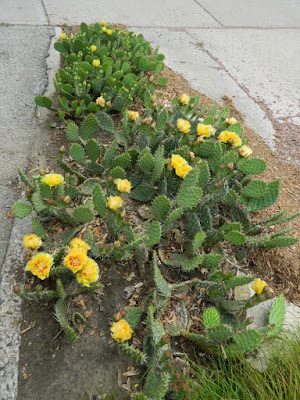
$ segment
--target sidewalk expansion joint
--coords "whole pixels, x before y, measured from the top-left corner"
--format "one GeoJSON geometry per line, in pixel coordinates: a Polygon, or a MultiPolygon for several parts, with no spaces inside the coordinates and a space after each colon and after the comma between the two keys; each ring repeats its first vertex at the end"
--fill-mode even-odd
{"type": "Polygon", "coordinates": [[[196,0],[193,1],[198,5],[209,15],[220,25],[223,27],[223,24],[215,17],[204,7],[196,0]]]}
{"type": "Polygon", "coordinates": [[[46,7],[44,0],[41,0],[42,6],[48,23],[49,26],[50,24],[50,20],[46,7]]]}

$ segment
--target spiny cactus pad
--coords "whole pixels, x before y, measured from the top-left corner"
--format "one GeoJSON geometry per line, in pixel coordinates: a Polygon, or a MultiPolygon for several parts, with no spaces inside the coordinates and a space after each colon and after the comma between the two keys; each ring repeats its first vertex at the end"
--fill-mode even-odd
{"type": "Polygon", "coordinates": [[[257,158],[253,158],[251,159],[246,159],[242,161],[239,167],[239,171],[243,173],[243,174],[252,175],[258,175],[265,171],[266,166],[266,162],[264,160],[257,158]]]}
{"type": "Polygon", "coordinates": [[[242,233],[238,231],[229,231],[225,236],[225,240],[230,243],[234,245],[238,245],[240,246],[246,243],[246,236],[242,233]]]}
{"type": "Polygon", "coordinates": [[[20,202],[16,202],[12,207],[12,210],[14,214],[17,218],[24,218],[29,215],[32,211],[33,210],[31,205],[24,203],[20,202]]]}
{"type": "Polygon", "coordinates": [[[267,186],[267,187],[266,191],[264,195],[260,197],[250,199],[247,205],[247,210],[250,211],[255,211],[263,209],[268,207],[275,203],[279,195],[280,184],[280,180],[276,180],[272,182],[270,182],[267,186]]]}
{"type": "Polygon", "coordinates": [[[203,313],[203,324],[205,329],[207,330],[213,327],[220,325],[221,322],[220,315],[216,308],[214,307],[208,307],[203,313]]]}
{"type": "Polygon", "coordinates": [[[152,204],[152,210],[156,217],[160,220],[165,217],[168,213],[170,209],[171,205],[171,201],[166,196],[162,195],[155,198],[152,204]]]}
{"type": "Polygon", "coordinates": [[[89,114],[84,120],[81,126],[81,135],[84,140],[87,140],[91,138],[99,129],[99,123],[94,114],[89,114]]]}
{"type": "Polygon", "coordinates": [[[233,336],[233,339],[235,343],[241,351],[245,353],[249,353],[256,350],[259,347],[263,340],[263,337],[261,333],[255,330],[250,330],[240,333],[239,333],[233,336]]]}
{"type": "Polygon", "coordinates": [[[242,192],[244,196],[254,198],[263,196],[265,193],[267,188],[267,184],[265,182],[258,180],[254,180],[250,182],[249,182],[243,190],[242,192]]]}
{"type": "Polygon", "coordinates": [[[284,322],[285,316],[285,299],[283,293],[273,302],[273,303],[270,309],[269,316],[269,324],[272,328],[270,329],[268,333],[268,337],[273,337],[277,336],[280,331],[282,330],[284,322]]]}
{"type": "Polygon", "coordinates": [[[81,164],[84,164],[85,162],[85,153],[83,148],[80,144],[74,143],[73,143],[71,148],[70,150],[70,154],[73,159],[74,160],[81,164]]]}
{"type": "Polygon", "coordinates": [[[94,217],[94,215],[90,208],[89,208],[85,206],[79,206],[74,209],[73,214],[74,218],[77,223],[87,223],[92,221],[94,217]]]}

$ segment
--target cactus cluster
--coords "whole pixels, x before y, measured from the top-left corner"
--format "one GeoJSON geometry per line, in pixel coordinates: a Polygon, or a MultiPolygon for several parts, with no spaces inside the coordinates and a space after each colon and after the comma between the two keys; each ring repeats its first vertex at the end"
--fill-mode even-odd
{"type": "MultiPolygon", "coordinates": [[[[39,284],[34,291],[25,288],[22,292],[19,286],[14,286],[14,292],[24,300],[27,301],[47,301],[57,299],[54,308],[55,312],[55,316],[61,327],[69,338],[74,342],[76,342],[78,338],[75,329],[79,330],[76,319],[80,319],[83,323],[87,323],[86,319],[78,312],[74,313],[71,319],[74,328],[70,325],[65,303],[67,298],[75,296],[84,293],[93,291],[101,288],[103,286],[95,281],[92,284],[88,285],[79,286],[74,277],[74,275],[68,267],[62,265],[66,250],[64,246],[58,249],[53,257],[48,255],[51,260],[51,265],[49,265],[49,276],[53,280],[55,280],[55,290],[43,289],[39,284]]],[[[32,274],[37,275],[40,279],[44,279],[37,271],[31,270],[32,274]]],[[[47,249],[47,242],[42,244],[43,248],[47,249]]],[[[37,256],[40,254],[42,258],[46,253],[38,253],[37,256]]],[[[88,247],[83,241],[79,241],[85,246],[88,247]]],[[[33,222],[33,226],[36,225],[37,222],[33,222]]]]}
{"type": "Polygon", "coordinates": [[[265,338],[275,337],[283,327],[284,311],[284,297],[280,297],[272,304],[268,325],[260,330],[249,329],[250,320],[245,319],[246,309],[274,296],[271,290],[265,284],[248,300],[235,300],[235,288],[253,282],[253,275],[239,276],[223,267],[228,247],[237,257],[251,247],[275,248],[294,245],[296,238],[287,236],[292,227],[273,234],[272,227],[298,217],[299,213],[288,215],[282,212],[269,219],[253,223],[251,213],[268,207],[275,203],[279,194],[279,180],[267,183],[256,178],[266,169],[266,162],[258,158],[249,158],[252,152],[244,138],[241,123],[229,123],[229,108],[219,110],[217,106],[200,108],[200,97],[184,95],[173,100],[170,106],[164,105],[155,89],[167,83],[160,74],[164,67],[162,56],[141,36],[97,24],[89,27],[83,23],[78,34],[69,38],[64,37],[54,46],[62,55],[65,67],[56,74],[55,84],[58,95],[59,109],[54,108],[52,100],[38,95],[35,100],[37,105],[58,111],[60,119],[67,119],[66,134],[70,149],[62,148],[58,155],[58,165],[66,172],[65,176],[41,172],[30,179],[20,170],[20,180],[25,184],[28,203],[16,202],[11,209],[16,217],[24,218],[34,211],[38,216],[32,218],[33,232],[43,240],[45,249],[58,247],[49,275],[57,281],[55,290],[16,291],[25,301],[56,299],[55,314],[64,331],[72,340],[76,341],[77,320],[86,321],[76,312],[69,322],[65,307],[66,297],[98,288],[97,284],[77,288],[65,283],[70,271],[61,264],[66,245],[81,228],[76,226],[83,224],[86,245],[94,259],[126,260],[134,257],[142,279],[147,279],[146,269],[153,271],[154,286],[141,307],[125,308],[124,324],[128,324],[127,335],[135,330],[141,318],[146,315],[147,331],[142,350],[120,340],[117,344],[121,350],[145,368],[147,372],[142,392],[132,394],[134,399],[164,399],[176,378],[169,336],[182,335],[198,344],[202,350],[219,355],[234,356],[241,352],[247,353],[255,351],[265,338]],[[190,332],[188,326],[188,311],[183,301],[174,326],[163,323],[164,313],[179,291],[188,291],[195,287],[200,288],[208,307],[203,314],[203,333],[190,332]],[[40,217],[53,217],[72,227],[63,233],[55,245],[49,239],[40,217]],[[107,231],[104,245],[97,242],[91,228],[95,218],[107,231]],[[168,284],[162,271],[176,268],[180,277],[178,283],[168,284]],[[133,100],[138,95],[145,105],[138,111],[128,110],[133,100]],[[108,146],[102,143],[101,130],[112,136],[108,146]],[[120,113],[118,126],[109,114],[112,110],[120,113]],[[193,274],[193,279],[186,280],[187,274],[193,274]]]}
{"type": "MultiPolygon", "coordinates": [[[[66,224],[73,226],[83,223],[87,223],[92,221],[94,217],[93,209],[87,206],[76,206],[70,207],[70,205],[81,193],[77,186],[78,181],[75,175],[66,174],[65,180],[60,174],[61,179],[61,183],[54,186],[44,183],[44,179],[45,177],[58,174],[51,174],[45,175],[45,171],[40,171],[40,173],[32,178],[32,180],[26,177],[24,173],[20,170],[19,173],[21,179],[26,185],[26,198],[30,204],[21,202],[16,202],[12,207],[13,214],[20,219],[24,218],[34,211],[41,216],[51,216],[61,221],[66,224]]],[[[35,233],[40,234],[41,232],[41,224],[35,218],[35,233]]]]}
{"type": "Polygon", "coordinates": [[[145,41],[143,35],[137,35],[132,32],[126,32],[120,29],[113,29],[109,26],[102,26],[98,23],[89,27],[83,22],[77,35],[72,35],[68,38],[63,35],[62,39],[54,44],[55,49],[62,54],[64,65],[56,74],[54,82],[58,97],[59,106],[55,109],[51,99],[40,95],[35,98],[36,105],[58,112],[60,119],[72,117],[81,118],[88,113],[96,113],[100,110],[106,113],[120,111],[125,107],[129,107],[136,96],[142,98],[146,89],[153,94],[154,88],[166,85],[166,78],[160,75],[164,67],[164,56],[158,53],[158,47],[153,53],[149,42],[145,41]]]}

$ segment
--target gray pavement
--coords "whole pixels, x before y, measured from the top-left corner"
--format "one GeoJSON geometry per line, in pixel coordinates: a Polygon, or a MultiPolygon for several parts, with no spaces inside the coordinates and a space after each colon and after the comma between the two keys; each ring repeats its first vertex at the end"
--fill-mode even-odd
{"type": "MultiPolygon", "coordinates": [[[[300,116],[299,91],[300,40],[300,0],[253,0],[249,1],[231,0],[88,0],[82,1],[60,0],[0,0],[0,91],[1,97],[0,120],[0,219],[0,288],[0,351],[0,400],[13,400],[17,398],[17,376],[18,346],[20,338],[20,303],[15,300],[9,288],[17,270],[22,270],[20,241],[27,225],[16,221],[12,230],[13,220],[4,218],[17,196],[11,184],[16,180],[17,168],[26,168],[33,165],[29,163],[30,159],[43,164],[44,146],[49,137],[47,131],[37,123],[34,96],[43,92],[48,84],[49,66],[54,71],[58,64],[57,54],[49,49],[56,27],[63,25],[79,25],[82,21],[93,23],[104,19],[111,23],[120,23],[142,34],[155,46],[159,45],[166,58],[166,64],[186,78],[194,88],[221,104],[224,94],[232,99],[234,105],[244,116],[246,124],[255,130],[274,151],[277,145],[275,134],[281,141],[280,132],[286,123],[295,135],[299,134],[300,116]],[[8,312],[13,307],[13,313],[8,312]]],[[[48,94],[53,90],[50,84],[48,94]]]]}

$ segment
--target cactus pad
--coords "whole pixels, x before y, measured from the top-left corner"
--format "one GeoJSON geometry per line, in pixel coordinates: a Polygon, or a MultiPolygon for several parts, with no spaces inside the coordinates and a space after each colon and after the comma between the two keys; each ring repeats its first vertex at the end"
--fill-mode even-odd
{"type": "Polygon", "coordinates": [[[208,309],[207,307],[203,313],[203,324],[205,329],[207,330],[213,327],[220,325],[221,322],[220,315],[216,308],[214,307],[209,307],[208,309]]]}
{"type": "Polygon", "coordinates": [[[73,216],[76,222],[79,223],[87,223],[92,221],[94,217],[94,215],[90,208],[89,208],[85,206],[79,206],[75,208],[73,212],[73,216]]]}
{"type": "Polygon", "coordinates": [[[225,240],[230,243],[234,245],[238,245],[240,246],[246,243],[246,236],[242,233],[238,231],[229,231],[225,236],[225,240]]]}
{"type": "Polygon", "coordinates": [[[254,158],[250,159],[246,159],[241,162],[239,169],[240,172],[247,175],[258,175],[262,173],[266,168],[266,163],[264,160],[257,158],[254,158]]]}
{"type": "Polygon", "coordinates": [[[155,198],[152,205],[152,210],[156,217],[160,220],[166,216],[170,210],[171,204],[170,200],[166,197],[167,196],[162,195],[155,198]]]}
{"type": "Polygon", "coordinates": [[[31,205],[24,203],[20,202],[16,202],[12,207],[12,210],[14,214],[17,218],[24,218],[29,215],[32,211],[33,210],[31,205]]]}
{"type": "Polygon", "coordinates": [[[285,299],[283,293],[273,302],[273,303],[270,309],[269,316],[269,325],[273,327],[268,331],[268,337],[273,337],[277,336],[280,331],[282,330],[284,322],[285,316],[285,299]]]}

